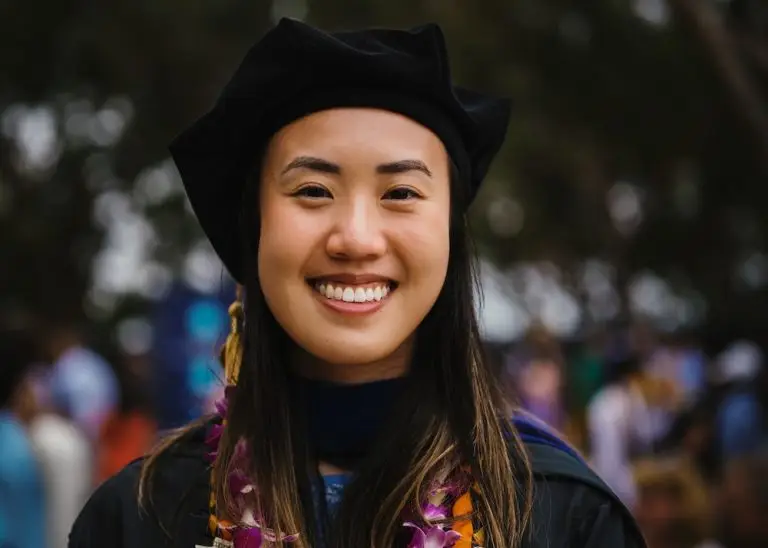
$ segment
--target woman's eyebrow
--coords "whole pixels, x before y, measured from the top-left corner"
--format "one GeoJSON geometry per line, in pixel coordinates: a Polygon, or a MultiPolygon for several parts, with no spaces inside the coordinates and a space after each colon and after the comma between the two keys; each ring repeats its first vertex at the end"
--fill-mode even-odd
{"type": "Polygon", "coordinates": [[[382,164],[376,167],[377,173],[384,174],[397,174],[412,171],[418,171],[423,173],[432,178],[432,174],[426,164],[420,160],[410,159],[403,160],[382,164]]]}
{"type": "Polygon", "coordinates": [[[292,170],[299,169],[304,169],[329,174],[341,174],[341,167],[337,164],[331,162],[320,158],[308,156],[298,156],[291,161],[282,171],[283,176],[284,175],[292,170]]]}

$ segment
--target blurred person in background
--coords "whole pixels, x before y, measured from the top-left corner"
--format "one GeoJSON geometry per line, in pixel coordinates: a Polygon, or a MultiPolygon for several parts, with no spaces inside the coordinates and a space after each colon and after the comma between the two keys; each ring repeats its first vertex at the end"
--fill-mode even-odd
{"type": "Polygon", "coordinates": [[[134,460],[146,454],[156,442],[157,426],[152,414],[148,384],[148,360],[146,356],[123,356],[117,371],[120,382],[120,405],[108,417],[102,426],[97,447],[97,482],[101,483],[118,472],[125,466],[134,460]]]}
{"type": "Polygon", "coordinates": [[[670,381],[677,387],[681,398],[680,405],[685,406],[692,405],[702,393],[706,386],[706,361],[703,351],[695,345],[694,340],[688,333],[676,333],[668,336],[662,345],[661,343],[647,360],[644,366],[647,373],[670,381]]]}
{"type": "Polygon", "coordinates": [[[172,143],[171,151],[191,203],[211,244],[245,292],[230,308],[231,331],[223,352],[227,394],[216,415],[190,425],[167,439],[148,459],[131,465],[97,489],[72,530],[71,548],[153,548],[167,545],[245,548],[276,544],[318,548],[492,546],[496,548],[640,548],[644,544],[630,513],[569,446],[529,421],[507,418],[503,394],[482,353],[473,297],[473,262],[467,234],[466,210],[505,136],[510,112],[507,102],[452,86],[444,36],[435,24],[406,31],[380,29],[329,34],[295,20],[283,19],[250,50],[214,108],[172,143]]]}
{"type": "Polygon", "coordinates": [[[76,325],[65,321],[54,321],[49,323],[44,330],[44,344],[47,357],[52,365],[48,382],[49,393],[53,405],[63,414],[71,418],[77,426],[83,430],[92,442],[96,442],[103,423],[116,407],[119,399],[119,386],[112,366],[99,355],[86,346],[76,325]]]}
{"type": "Polygon", "coordinates": [[[768,442],[768,373],[765,369],[762,352],[757,345],[749,341],[737,341],[728,347],[716,360],[714,381],[718,388],[720,401],[717,405],[715,432],[719,453],[723,461],[755,451],[768,442]]]}
{"type": "Polygon", "coordinates": [[[604,384],[607,355],[608,336],[604,329],[597,328],[586,334],[584,341],[566,367],[566,399],[569,427],[566,431],[569,439],[577,446],[585,450],[589,446],[588,439],[587,414],[588,405],[604,384]]]}
{"type": "Polygon", "coordinates": [[[751,342],[741,341],[732,344],[714,360],[707,385],[694,402],[682,411],[658,448],[664,451],[682,451],[691,458],[708,481],[718,482],[725,463],[731,459],[757,450],[768,442],[768,375],[764,366],[760,349],[751,342]]]}
{"type": "Polygon", "coordinates": [[[521,407],[557,430],[562,430],[566,423],[566,413],[564,403],[564,382],[563,357],[559,342],[543,324],[535,324],[528,331],[521,347],[515,350],[507,363],[506,372],[512,392],[518,396],[521,407]]]}
{"type": "Polygon", "coordinates": [[[34,396],[29,383],[25,382],[30,367],[36,360],[36,347],[30,333],[10,320],[3,318],[0,322],[0,428],[0,545],[4,548],[47,548],[47,514],[43,474],[26,431],[25,423],[34,412],[34,396]]]}
{"type": "Polygon", "coordinates": [[[719,530],[719,539],[726,548],[765,548],[768,544],[768,452],[762,451],[730,460],[727,465],[716,501],[716,519],[719,530]]]}
{"type": "MultiPolygon", "coordinates": [[[[674,397],[666,398],[662,405],[653,405],[649,407],[652,418],[655,440],[659,441],[670,432],[678,416],[687,409],[701,389],[705,378],[701,370],[697,376],[693,371],[699,361],[687,359],[687,355],[675,344],[669,345],[670,341],[678,342],[679,340],[662,337],[650,321],[642,317],[637,319],[629,327],[629,342],[631,351],[636,356],[640,366],[640,373],[637,378],[641,380],[644,387],[650,393],[661,395],[659,391],[674,397]]],[[[703,367],[703,361],[699,364],[703,367]]]]}
{"type": "Polygon", "coordinates": [[[637,499],[634,512],[650,548],[717,548],[712,536],[712,510],[709,494],[704,483],[685,458],[650,458],[640,460],[635,467],[634,474],[637,487],[637,499]]]}
{"type": "Polygon", "coordinates": [[[591,462],[597,471],[625,503],[631,506],[636,503],[636,489],[632,468],[634,459],[653,453],[656,443],[667,430],[660,428],[656,417],[658,409],[665,409],[675,404],[674,389],[669,384],[644,373],[640,362],[635,356],[631,355],[607,365],[606,384],[595,396],[590,403],[587,412],[591,462]]]}
{"type": "Polygon", "coordinates": [[[671,428],[667,433],[656,445],[656,451],[662,454],[676,454],[685,455],[701,475],[707,482],[713,482],[718,476],[722,465],[720,453],[716,446],[716,417],[718,401],[717,394],[708,389],[687,409],[678,415],[671,428]]]}
{"type": "Polygon", "coordinates": [[[34,451],[43,472],[46,495],[48,548],[63,548],[67,546],[69,532],[80,510],[92,492],[94,484],[93,447],[87,436],[70,420],[59,413],[56,409],[48,407],[37,399],[32,399],[25,420],[34,451]]]}
{"type": "MultiPolygon", "coordinates": [[[[62,415],[53,405],[48,395],[50,366],[37,364],[27,369],[21,385],[16,415],[26,429],[30,444],[41,471],[45,494],[47,548],[64,548],[67,544],[68,534],[77,515],[93,489],[93,447],[86,435],[68,418],[62,415]]],[[[36,341],[35,346],[36,356],[40,356],[44,351],[36,341]]]]}

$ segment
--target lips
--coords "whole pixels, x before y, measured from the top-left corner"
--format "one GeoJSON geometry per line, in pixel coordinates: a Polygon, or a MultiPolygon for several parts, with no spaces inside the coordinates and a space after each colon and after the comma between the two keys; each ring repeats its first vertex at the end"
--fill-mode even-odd
{"type": "Polygon", "coordinates": [[[395,283],[391,278],[377,274],[365,273],[361,274],[341,273],[326,274],[309,277],[308,281],[331,283],[335,285],[346,286],[353,286],[364,285],[378,282],[382,284],[387,283],[391,285],[395,283]]]}

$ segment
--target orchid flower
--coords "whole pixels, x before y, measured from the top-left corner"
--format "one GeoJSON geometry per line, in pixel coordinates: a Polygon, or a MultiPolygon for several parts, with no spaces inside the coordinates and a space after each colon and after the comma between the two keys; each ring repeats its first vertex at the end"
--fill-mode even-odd
{"type": "Polygon", "coordinates": [[[233,544],[234,548],[261,548],[262,544],[262,531],[257,527],[250,527],[248,528],[238,528],[233,535],[233,544]]]}
{"type": "Polygon", "coordinates": [[[441,526],[432,526],[424,529],[411,522],[407,522],[403,525],[414,529],[414,534],[407,548],[440,548],[453,547],[457,541],[461,538],[460,534],[454,531],[445,531],[441,526]]]}

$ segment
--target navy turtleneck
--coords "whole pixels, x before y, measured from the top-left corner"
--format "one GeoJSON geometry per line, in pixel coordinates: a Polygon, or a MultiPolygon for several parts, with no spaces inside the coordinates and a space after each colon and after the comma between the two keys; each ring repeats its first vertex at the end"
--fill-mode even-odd
{"type": "Polygon", "coordinates": [[[342,468],[354,468],[356,463],[367,455],[385,423],[405,384],[405,378],[396,378],[359,384],[341,384],[318,380],[300,379],[300,384],[306,412],[306,424],[309,441],[316,453],[317,459],[342,468]]]}

